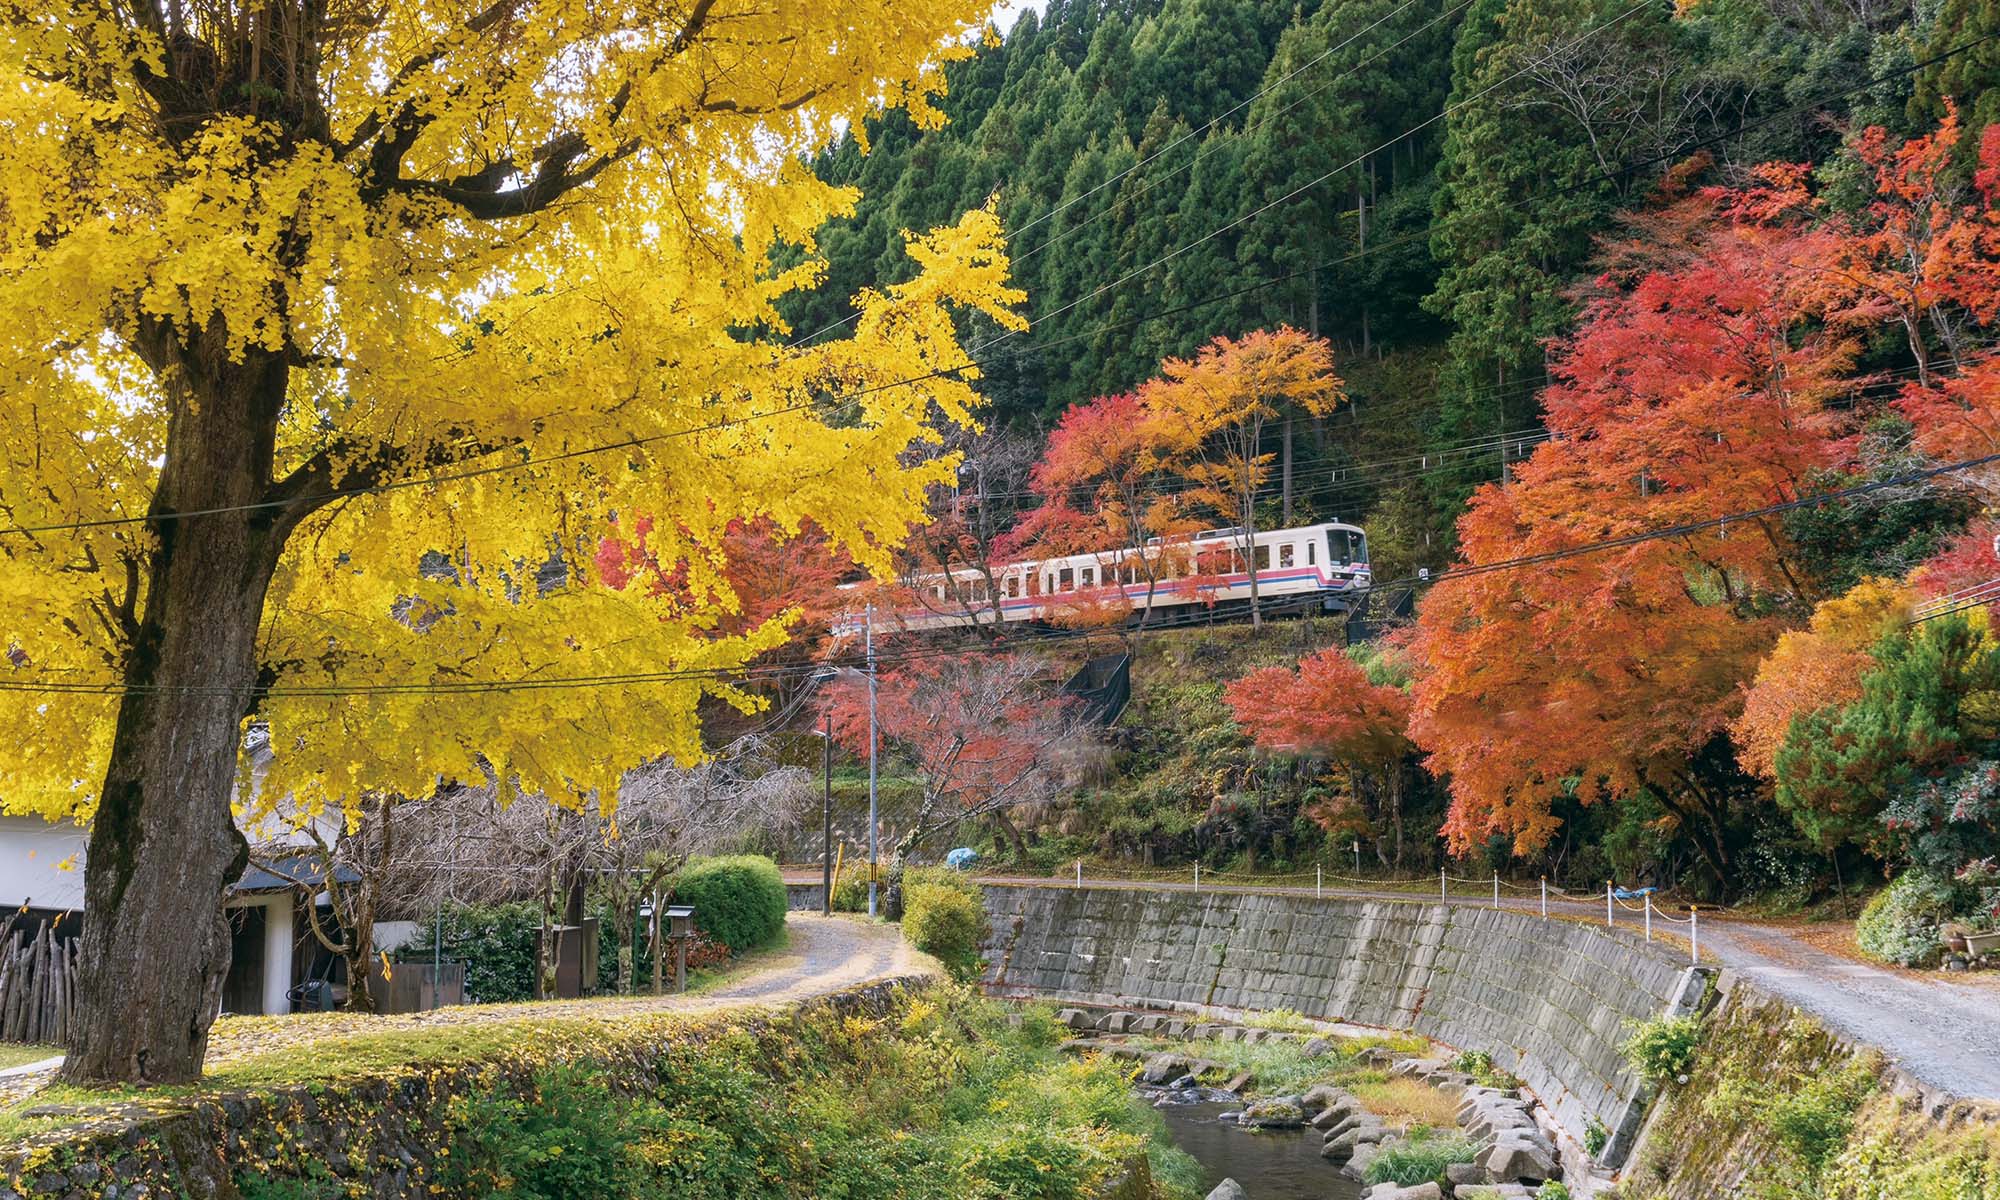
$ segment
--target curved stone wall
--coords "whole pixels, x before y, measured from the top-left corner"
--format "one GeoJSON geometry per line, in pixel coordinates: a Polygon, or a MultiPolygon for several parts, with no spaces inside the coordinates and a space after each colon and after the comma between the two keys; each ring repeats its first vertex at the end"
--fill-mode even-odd
{"type": "Polygon", "coordinates": [[[1640,1086],[1620,1051],[1627,1022],[1657,1016],[1700,995],[1683,962],[1644,943],[1575,922],[1465,905],[1261,894],[1046,886],[988,886],[988,985],[1004,994],[1035,994],[1159,1007],[1205,1005],[1247,1010],[1292,1009],[1308,1017],[1414,1031],[1459,1049],[1484,1051],[1526,1083],[1574,1136],[1595,1118],[1618,1135],[1605,1158],[1615,1160],[1636,1129],[1640,1086]]]}

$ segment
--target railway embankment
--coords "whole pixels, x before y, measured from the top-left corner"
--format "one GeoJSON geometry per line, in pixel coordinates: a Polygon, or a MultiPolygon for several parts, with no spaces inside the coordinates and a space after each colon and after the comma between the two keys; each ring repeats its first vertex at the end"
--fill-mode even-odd
{"type": "Polygon", "coordinates": [[[1408,901],[1214,892],[1158,892],[1092,887],[993,886],[986,889],[992,934],[986,948],[988,986],[1001,994],[1050,996],[1085,1002],[1248,1011],[1290,1010],[1308,1018],[1411,1031],[1462,1050],[1482,1051],[1525,1083],[1573,1136],[1600,1125],[1611,1137],[1601,1158],[1620,1163],[1643,1116],[1646,1086],[1622,1052],[1631,1025],[1698,1002],[1704,981],[1673,955],[1585,925],[1544,920],[1522,913],[1408,901]]]}

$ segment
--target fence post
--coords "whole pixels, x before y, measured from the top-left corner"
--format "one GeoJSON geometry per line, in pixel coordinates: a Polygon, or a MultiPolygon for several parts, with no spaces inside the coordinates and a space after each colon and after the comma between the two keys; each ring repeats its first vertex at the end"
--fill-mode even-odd
{"type": "Polygon", "coordinates": [[[1542,877],[1540,884],[1541,912],[1542,917],[1546,919],[1548,915],[1548,902],[1546,877],[1542,877]]]}
{"type": "Polygon", "coordinates": [[[1445,869],[1441,867],[1440,872],[1440,892],[1441,904],[1448,904],[1448,895],[1445,869]]]}
{"type": "Polygon", "coordinates": [[[1081,861],[1080,858],[1076,860],[1075,869],[1075,887],[1080,890],[1082,883],[1081,861]]]}
{"type": "Polygon", "coordinates": [[[1690,904],[1690,926],[1691,960],[1692,965],[1699,966],[1698,921],[1698,907],[1690,904]]]}
{"type": "Polygon", "coordinates": [[[1315,871],[1315,895],[1316,899],[1322,898],[1323,884],[1323,868],[1316,864],[1315,871]]]}
{"type": "Polygon", "coordinates": [[[1606,893],[1607,926],[1615,926],[1615,919],[1613,909],[1614,900],[1613,895],[1613,884],[1607,880],[1606,893]]]}
{"type": "Polygon", "coordinates": [[[1194,886],[1197,890],[1200,885],[1200,876],[1201,870],[1199,861],[1194,864],[1194,886]]]}
{"type": "Polygon", "coordinates": [[[1500,906],[1500,884],[1498,875],[1496,870],[1493,875],[1492,889],[1493,899],[1493,907],[1497,910],[1500,906]]]}
{"type": "Polygon", "coordinates": [[[1645,938],[1649,943],[1651,940],[1652,908],[1650,895],[1644,897],[1645,909],[1644,919],[1645,931],[1645,938]]]}

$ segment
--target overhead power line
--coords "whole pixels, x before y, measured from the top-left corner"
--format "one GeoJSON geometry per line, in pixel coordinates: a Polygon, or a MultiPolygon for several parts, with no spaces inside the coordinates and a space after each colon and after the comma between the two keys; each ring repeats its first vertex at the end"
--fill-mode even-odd
{"type": "MultiPolygon", "coordinates": [[[[349,498],[454,482],[644,446],[816,408],[837,412],[869,394],[999,365],[999,361],[977,359],[976,352],[1014,335],[1010,333],[981,344],[961,363],[865,387],[840,400],[794,404],[683,429],[623,439],[549,455],[354,488],[334,489],[297,499],[320,501],[349,498]]],[[[1495,207],[1519,209],[1522,203],[1548,200],[1669,161],[1783,119],[1951,59],[2000,36],[1998,30],[1967,41],[1931,57],[1887,71],[1672,151],[1618,167],[1576,184],[1531,195],[1514,204],[1495,207]]],[[[1132,318],[1106,323],[1032,346],[1039,353],[1238,298],[1429,238],[1427,232],[1384,241],[1303,269],[1268,277],[1252,284],[1132,318]]],[[[278,507],[295,501],[264,501],[175,512],[0,527],[0,537],[81,530],[278,507]]],[[[1441,113],[1384,144],[1392,145],[1445,115],[1441,113]]],[[[1166,261],[1164,257],[1141,269],[1141,273],[1166,261]]],[[[1643,4],[1614,19],[1613,24],[1643,4]]],[[[1109,287],[1131,280],[1129,275],[1109,287]]]]}
{"type": "MultiPolygon", "coordinates": [[[[455,695],[691,681],[749,682],[813,673],[829,664],[809,663],[566,676],[522,677],[511,679],[255,688],[232,688],[210,685],[130,686],[120,681],[85,681],[0,679],[0,691],[95,695],[186,693],[239,695],[250,694],[274,698],[397,695],[455,695]]],[[[1822,506],[2000,463],[2000,452],[1911,471],[1823,493],[1558,549],[1451,568],[1428,576],[1421,574],[1372,583],[1373,591],[1442,586],[1463,579],[1569,560],[1665,539],[1684,537],[1799,509],[1822,506]]],[[[995,646],[1008,650],[1084,636],[1094,631],[1054,631],[1048,634],[1028,633],[995,646]]],[[[885,663],[966,653],[960,649],[877,655],[885,663]]],[[[1188,625],[1208,620],[1207,614],[1191,614],[1188,625]]],[[[1154,630],[1175,627],[1163,621],[1150,627],[1154,630]]]]}

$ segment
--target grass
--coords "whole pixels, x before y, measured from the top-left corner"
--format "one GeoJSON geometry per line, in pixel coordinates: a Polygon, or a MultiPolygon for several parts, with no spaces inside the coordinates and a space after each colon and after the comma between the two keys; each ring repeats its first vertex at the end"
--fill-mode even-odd
{"type": "Polygon", "coordinates": [[[1406,1077],[1373,1079],[1357,1079],[1346,1085],[1355,1097],[1367,1108],[1391,1124],[1448,1128],[1455,1124],[1456,1100],[1424,1082],[1406,1077]]]}
{"type": "Polygon", "coordinates": [[[1368,1184],[1392,1183],[1405,1187],[1443,1180],[1446,1168],[1453,1164],[1473,1162],[1479,1147],[1469,1139],[1454,1133],[1426,1132],[1422,1134],[1414,1133],[1405,1141],[1386,1148],[1369,1166],[1365,1179],[1368,1184]]]}
{"type": "Polygon", "coordinates": [[[1299,1044],[1284,1042],[1244,1043],[1240,1042],[1143,1040],[1139,1043],[1151,1050],[1166,1049],[1195,1058],[1204,1058],[1222,1064],[1224,1077],[1244,1070],[1251,1073],[1257,1093],[1268,1096],[1300,1092],[1322,1081],[1345,1085],[1352,1079],[1383,1079],[1382,1072],[1356,1064],[1353,1057],[1370,1048],[1383,1046],[1398,1054],[1420,1055],[1428,1050],[1429,1042],[1418,1036],[1385,1034],[1356,1038],[1337,1038],[1338,1053],[1315,1059],[1306,1059],[1299,1044]]]}
{"type": "Polygon", "coordinates": [[[0,1070],[21,1066],[45,1060],[63,1054],[62,1048],[56,1046],[36,1044],[0,1043],[0,1070]]]}
{"type": "MultiPolygon", "coordinates": [[[[370,1030],[372,1018],[346,1013],[230,1018],[217,1023],[217,1032],[266,1031],[280,1041],[288,1028],[309,1036],[319,1027],[330,1031],[240,1056],[211,1068],[199,1084],[142,1088],[123,1086],[100,1088],[51,1083],[0,1113],[0,1142],[75,1124],[93,1108],[141,1103],[172,1111],[192,1100],[225,1092],[324,1083],[512,1058],[528,1050],[541,1057],[583,1056],[619,1041],[725,1021],[731,1013],[691,1013],[665,1009],[641,1013],[597,1011],[601,1004],[650,999],[643,991],[631,997],[609,996],[508,1005],[526,1012],[490,1020],[478,1020],[479,1005],[443,1010],[471,1018],[459,1023],[370,1030]],[[78,1108],[86,1113],[27,1118],[26,1109],[78,1108]]],[[[687,995],[699,996],[755,970],[776,966],[791,956],[788,931],[774,944],[740,956],[721,966],[689,973],[687,995]]],[[[20,1061],[38,1061],[61,1051],[45,1047],[18,1047],[39,1052],[20,1061]]]]}

